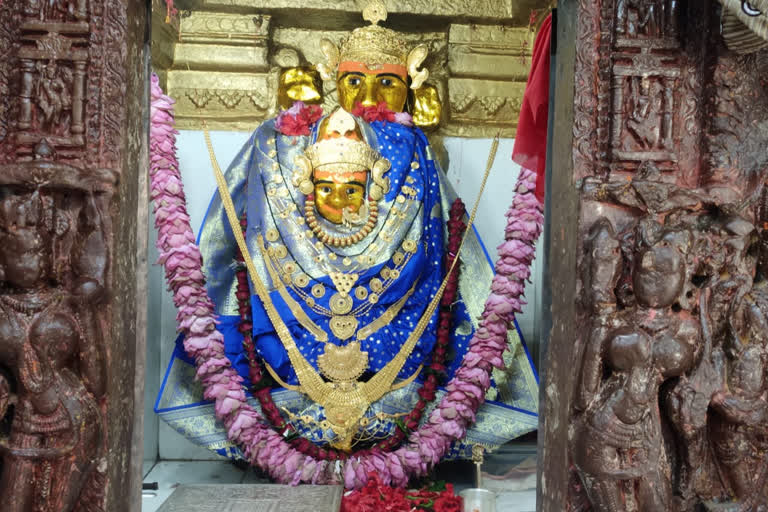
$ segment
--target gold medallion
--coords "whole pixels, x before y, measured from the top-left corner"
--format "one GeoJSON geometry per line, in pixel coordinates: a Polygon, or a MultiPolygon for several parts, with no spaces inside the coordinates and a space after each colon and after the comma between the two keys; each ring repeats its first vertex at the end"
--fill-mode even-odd
{"type": "Polygon", "coordinates": [[[365,300],[368,296],[368,292],[366,288],[362,286],[360,286],[355,289],[355,295],[357,299],[361,300],[365,300]]]}
{"type": "Polygon", "coordinates": [[[415,253],[417,250],[417,246],[418,248],[417,242],[414,240],[405,240],[402,245],[403,249],[407,252],[411,253],[415,253]]]}
{"type": "Polygon", "coordinates": [[[325,345],[324,353],[318,356],[317,361],[319,370],[329,379],[334,382],[353,382],[363,374],[368,366],[368,354],[360,349],[360,344],[357,342],[352,342],[342,347],[329,343],[325,345]]]}
{"type": "Polygon", "coordinates": [[[313,286],[311,290],[312,295],[316,298],[322,298],[325,294],[325,287],[323,284],[319,283],[314,285],[313,286]]]}
{"type": "Polygon", "coordinates": [[[266,232],[265,238],[270,242],[274,242],[278,240],[279,238],[279,232],[275,229],[268,229],[266,232]]]}
{"type": "Polygon", "coordinates": [[[345,315],[351,311],[353,304],[353,300],[350,296],[346,294],[342,295],[343,294],[336,292],[331,298],[329,302],[330,307],[333,314],[338,315],[345,315]]]}
{"type": "Polygon", "coordinates": [[[369,283],[371,290],[375,292],[381,292],[383,288],[383,284],[381,280],[377,278],[372,278],[369,283]]]}
{"type": "Polygon", "coordinates": [[[287,255],[287,250],[285,246],[281,244],[273,246],[275,256],[280,259],[285,258],[287,255]]]}
{"type": "Polygon", "coordinates": [[[379,298],[377,293],[371,293],[368,297],[368,301],[372,304],[376,304],[377,303],[379,298]]]}
{"type": "Polygon", "coordinates": [[[308,285],[309,281],[309,277],[305,274],[301,273],[294,276],[293,281],[296,286],[302,288],[308,285]]]}
{"type": "Polygon", "coordinates": [[[399,265],[403,263],[404,259],[404,255],[402,252],[398,251],[396,252],[395,252],[392,259],[395,264],[395,265],[399,265]]]}
{"type": "Polygon", "coordinates": [[[333,316],[330,320],[329,325],[332,332],[337,338],[343,341],[352,337],[356,332],[359,322],[354,316],[333,316]]]}

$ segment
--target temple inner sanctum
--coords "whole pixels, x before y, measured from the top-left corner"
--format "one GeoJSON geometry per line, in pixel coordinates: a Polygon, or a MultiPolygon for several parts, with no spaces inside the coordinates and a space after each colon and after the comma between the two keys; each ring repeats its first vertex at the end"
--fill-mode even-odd
{"type": "Polygon", "coordinates": [[[0,510],[11,512],[141,512],[266,510],[292,512],[753,512],[768,511],[768,0],[345,0],[17,0],[0,2],[0,409],[0,510]]]}

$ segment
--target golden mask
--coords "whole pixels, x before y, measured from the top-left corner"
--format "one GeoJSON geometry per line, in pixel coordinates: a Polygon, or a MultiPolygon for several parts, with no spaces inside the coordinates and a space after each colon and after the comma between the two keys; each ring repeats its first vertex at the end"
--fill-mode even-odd
{"type": "Polygon", "coordinates": [[[309,104],[318,104],[322,102],[322,83],[319,73],[314,69],[310,67],[294,67],[283,70],[280,75],[278,89],[278,101],[280,108],[287,109],[291,107],[295,101],[300,101],[309,104]]]}
{"type": "Polygon", "coordinates": [[[332,42],[326,39],[321,42],[321,49],[325,57],[325,62],[318,64],[317,68],[324,80],[337,80],[340,103],[345,110],[351,111],[357,102],[367,106],[374,106],[382,101],[386,102],[390,110],[397,112],[403,111],[407,97],[409,76],[411,81],[410,88],[415,90],[421,87],[429,74],[427,70],[420,68],[428,53],[426,45],[419,45],[409,50],[406,42],[397,32],[377,25],[387,19],[387,12],[382,0],[374,0],[363,10],[363,16],[371,25],[355,29],[338,47],[332,42]]]}
{"type": "Polygon", "coordinates": [[[403,78],[392,73],[365,73],[357,71],[347,71],[340,75],[337,81],[337,87],[340,105],[347,111],[352,111],[358,102],[365,107],[377,105],[381,102],[385,102],[390,110],[394,112],[400,112],[404,110],[408,94],[408,86],[403,78]]]}
{"type": "Polygon", "coordinates": [[[307,194],[314,193],[315,205],[318,213],[332,223],[340,224],[361,214],[368,196],[377,202],[389,188],[389,180],[382,175],[389,169],[389,162],[380,156],[377,151],[363,141],[361,132],[353,116],[342,109],[338,109],[320,124],[318,141],[296,158],[296,172],[293,181],[302,193],[307,194]]]}
{"type": "Polygon", "coordinates": [[[343,220],[343,213],[345,209],[352,213],[358,213],[363,203],[365,195],[365,184],[358,181],[349,175],[342,175],[337,178],[327,179],[316,179],[314,185],[315,202],[317,211],[322,217],[335,224],[341,224],[343,220]],[[345,181],[336,181],[338,179],[345,181]]]}
{"type": "Polygon", "coordinates": [[[442,114],[442,106],[437,88],[431,85],[425,85],[413,92],[414,101],[413,108],[413,118],[414,124],[424,130],[431,130],[437,128],[441,122],[442,114]]]}

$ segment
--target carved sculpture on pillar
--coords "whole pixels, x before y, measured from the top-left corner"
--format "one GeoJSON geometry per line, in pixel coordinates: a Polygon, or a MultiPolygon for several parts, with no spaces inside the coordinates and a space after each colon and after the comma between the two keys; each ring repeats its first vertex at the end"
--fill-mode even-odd
{"type": "Polygon", "coordinates": [[[104,490],[104,465],[105,418],[101,408],[106,386],[105,343],[98,311],[105,298],[105,278],[108,262],[101,211],[94,196],[112,183],[101,183],[102,190],[94,190],[88,175],[72,167],[52,165],[44,170],[23,165],[5,168],[0,183],[0,357],[5,395],[1,412],[9,431],[0,437],[2,472],[0,476],[0,494],[4,496],[4,511],[70,511],[77,504],[97,507],[104,490]]]}
{"type": "MultiPolygon", "coordinates": [[[[0,508],[5,512],[101,512],[128,508],[128,492],[121,489],[134,477],[127,474],[133,400],[133,362],[124,357],[136,341],[118,330],[130,331],[119,317],[131,313],[134,301],[127,294],[121,308],[113,308],[113,295],[116,284],[133,278],[129,258],[113,259],[115,245],[126,236],[112,227],[119,206],[111,200],[124,194],[135,196],[135,184],[122,155],[128,126],[124,108],[129,96],[125,68],[129,65],[129,30],[126,19],[131,0],[26,0],[0,3],[0,508]],[[118,465],[122,475],[131,477],[116,483],[114,475],[118,465]],[[116,195],[119,176],[129,179],[116,195]]],[[[135,241],[119,249],[125,254],[136,254],[135,241]]]]}
{"type": "MultiPolygon", "coordinates": [[[[569,183],[557,181],[553,195],[570,189],[581,203],[575,244],[577,266],[575,320],[589,326],[575,341],[555,338],[550,343],[549,365],[564,343],[574,344],[573,355],[580,363],[564,381],[574,386],[568,416],[567,444],[573,475],[564,479],[569,510],[592,510],[596,512],[715,510],[716,503],[733,503],[723,510],[759,511],[768,503],[768,336],[768,287],[766,279],[768,144],[768,49],[741,56],[727,49],[720,34],[719,6],[717,1],[685,2],[662,0],[581,0],[577,9],[573,174],[569,183]]],[[[554,319],[566,309],[553,308],[554,319]]],[[[554,437],[545,438],[544,445],[559,441],[554,437]]],[[[551,249],[560,256],[558,240],[551,249]]]]}

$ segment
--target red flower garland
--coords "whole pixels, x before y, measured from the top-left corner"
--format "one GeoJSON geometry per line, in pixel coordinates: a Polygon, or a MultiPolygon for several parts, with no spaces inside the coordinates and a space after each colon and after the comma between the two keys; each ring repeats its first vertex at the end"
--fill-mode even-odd
{"type": "MultiPolygon", "coordinates": [[[[389,452],[398,446],[410,432],[419,426],[423,413],[429,403],[435,399],[439,376],[446,372],[445,360],[450,340],[453,323],[453,304],[457,296],[459,276],[459,265],[455,266],[449,277],[439,309],[437,338],[431,364],[425,371],[427,378],[418,392],[420,398],[414,408],[404,419],[402,427],[396,430],[392,436],[375,444],[371,448],[355,452],[356,455],[378,451],[389,452]]],[[[236,294],[240,319],[238,329],[243,335],[243,344],[249,363],[249,375],[255,395],[260,402],[263,413],[275,429],[283,435],[292,427],[285,422],[271,397],[271,382],[266,377],[258,359],[252,337],[250,290],[242,253],[238,250],[236,255],[237,269],[236,273],[237,283],[236,294]]],[[[449,234],[447,251],[444,261],[446,270],[450,268],[459,248],[466,225],[462,220],[466,212],[464,203],[457,198],[452,205],[447,225],[449,234]]],[[[321,448],[304,438],[297,438],[292,441],[293,446],[304,454],[324,460],[345,459],[348,454],[333,448],[321,448]]],[[[247,222],[244,216],[240,222],[245,233],[247,222]]]]}

